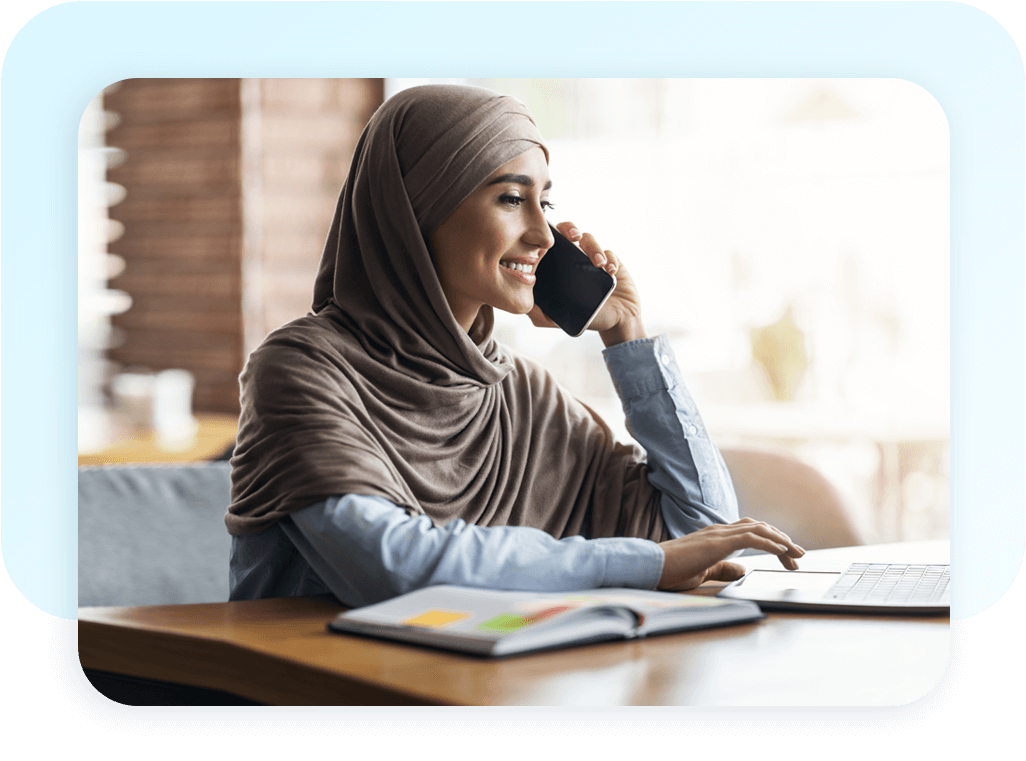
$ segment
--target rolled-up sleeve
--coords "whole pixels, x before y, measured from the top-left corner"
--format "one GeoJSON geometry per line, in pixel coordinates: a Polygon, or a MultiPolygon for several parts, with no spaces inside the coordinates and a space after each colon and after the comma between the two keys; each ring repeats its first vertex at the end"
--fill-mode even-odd
{"type": "Polygon", "coordinates": [[[685,385],[668,339],[662,335],[655,338],[640,339],[607,348],[603,354],[626,416],[627,429],[646,451],[649,468],[648,481],[659,491],[661,512],[671,536],[678,537],[715,523],[730,523],[739,519],[737,500],[729,474],[718,449],[709,438],[698,409],[685,385]]]}

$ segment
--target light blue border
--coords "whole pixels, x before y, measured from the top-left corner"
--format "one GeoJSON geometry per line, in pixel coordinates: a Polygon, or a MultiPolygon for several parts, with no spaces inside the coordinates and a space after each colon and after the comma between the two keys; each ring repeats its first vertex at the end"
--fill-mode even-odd
{"type": "Polygon", "coordinates": [[[980,10],[952,2],[702,3],[145,3],[64,4],[40,13],[15,37],[4,62],[2,74],[2,370],[2,549],[7,571],[24,596],[53,616],[77,618],[76,383],[76,152],[78,121],[90,99],[109,83],[132,77],[538,76],[543,77],[887,77],[911,80],[932,93],[947,113],[951,131],[952,355],[952,544],[954,616],[964,618],[990,607],[1008,588],[1022,563],[1024,536],[1024,151],[1024,81],[1021,55],[1004,29],[980,10]],[[572,28],[585,45],[553,45],[554,30],[572,28]]]}

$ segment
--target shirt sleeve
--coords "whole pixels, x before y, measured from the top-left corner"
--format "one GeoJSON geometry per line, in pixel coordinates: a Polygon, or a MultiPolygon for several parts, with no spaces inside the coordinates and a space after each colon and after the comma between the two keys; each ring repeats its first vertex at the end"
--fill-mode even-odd
{"type": "Polygon", "coordinates": [[[628,431],[646,451],[649,468],[648,480],[660,494],[661,513],[672,537],[678,537],[712,524],[736,522],[739,518],[737,500],[729,474],[719,451],[709,438],[699,412],[684,383],[669,341],[664,334],[654,338],[640,339],[606,348],[603,355],[624,409],[628,431]]]}
{"type": "Polygon", "coordinates": [[[456,520],[437,528],[427,516],[413,516],[384,498],[358,495],[334,497],[298,511],[280,524],[291,542],[332,593],[347,606],[363,606],[425,586],[443,584],[526,591],[565,591],[605,587],[655,588],[662,573],[664,554],[656,543],[643,539],[627,538],[587,539],[577,536],[557,540],[540,529],[525,527],[482,527],[456,520]]]}

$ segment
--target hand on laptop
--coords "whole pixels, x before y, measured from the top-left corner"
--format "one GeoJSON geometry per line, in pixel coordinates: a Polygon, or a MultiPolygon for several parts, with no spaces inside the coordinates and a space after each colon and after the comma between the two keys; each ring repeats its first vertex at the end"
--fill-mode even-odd
{"type": "Polygon", "coordinates": [[[685,536],[659,543],[665,554],[663,572],[658,585],[659,590],[679,590],[695,588],[706,581],[734,581],[744,576],[746,570],[742,565],[724,560],[735,552],[750,548],[777,555],[782,565],[789,570],[798,570],[796,559],[804,555],[805,551],[780,530],[768,524],[746,517],[734,523],[710,526],[685,536]]]}

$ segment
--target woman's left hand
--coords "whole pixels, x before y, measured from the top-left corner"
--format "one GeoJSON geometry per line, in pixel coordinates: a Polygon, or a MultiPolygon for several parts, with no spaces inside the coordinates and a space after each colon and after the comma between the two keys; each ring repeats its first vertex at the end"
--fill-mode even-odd
{"type": "MultiPolygon", "coordinates": [[[[642,320],[640,297],[633,280],[621,261],[612,251],[604,250],[591,233],[582,233],[570,222],[562,222],[555,226],[564,236],[576,244],[590,258],[594,265],[615,276],[617,283],[613,293],[588,328],[598,331],[606,347],[647,336],[642,320]]],[[[528,314],[535,326],[556,327],[536,304],[528,314]]]]}

